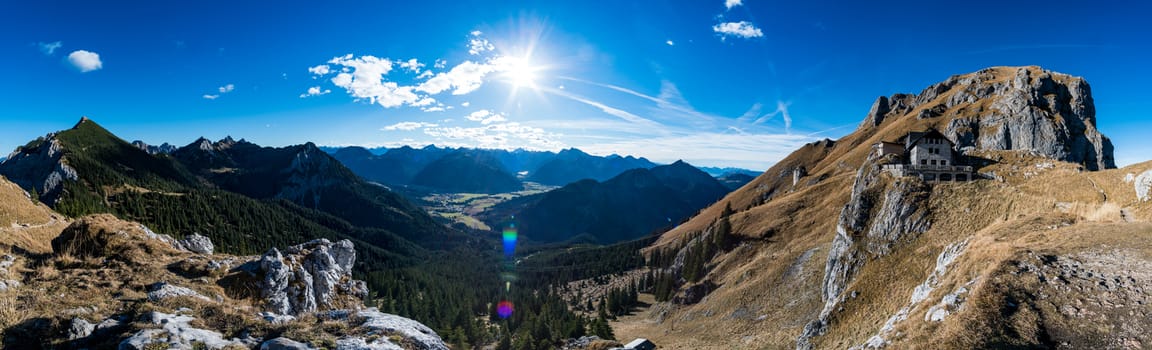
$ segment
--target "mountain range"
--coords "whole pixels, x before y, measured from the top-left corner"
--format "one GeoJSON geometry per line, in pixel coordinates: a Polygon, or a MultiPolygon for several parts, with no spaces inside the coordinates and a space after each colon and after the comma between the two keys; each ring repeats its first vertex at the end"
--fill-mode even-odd
{"type": "Polygon", "coordinates": [[[706,173],[682,161],[649,169],[641,168],[629,170],[602,182],[591,179],[581,180],[545,193],[522,197],[498,204],[480,216],[492,227],[515,227],[521,235],[538,242],[574,242],[613,243],[636,239],[654,233],[661,228],[670,228],[728,193],[729,189],[706,173]]]}
{"type": "Polygon", "coordinates": [[[493,193],[484,189],[510,189],[508,178],[534,182],[551,186],[561,186],[577,180],[588,179],[603,181],[629,169],[653,167],[657,165],[644,158],[612,155],[604,157],[590,155],[577,149],[566,149],[557,153],[519,150],[473,149],[457,149],[428,146],[418,149],[406,146],[389,150],[379,155],[361,147],[347,147],[333,150],[333,156],[366,179],[388,185],[413,185],[424,186],[440,192],[474,191],[484,193],[493,193]],[[436,180],[428,183],[429,179],[450,178],[462,173],[486,174],[472,183],[466,183],[436,180]],[[433,169],[425,169],[447,156],[453,156],[445,163],[436,163],[433,169]]]}

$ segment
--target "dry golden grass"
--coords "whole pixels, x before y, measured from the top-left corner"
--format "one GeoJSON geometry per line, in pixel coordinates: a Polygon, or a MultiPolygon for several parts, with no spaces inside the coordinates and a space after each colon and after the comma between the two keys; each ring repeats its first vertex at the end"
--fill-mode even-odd
{"type": "Polygon", "coordinates": [[[54,212],[44,205],[28,197],[26,192],[15,184],[0,176],[0,246],[18,247],[32,253],[39,254],[51,252],[50,240],[69,224],[68,219],[54,212]]]}
{"type": "MultiPolygon", "coordinates": [[[[925,281],[935,267],[937,257],[946,245],[968,240],[968,248],[952,266],[926,301],[912,307],[908,320],[897,324],[897,348],[963,348],[979,335],[964,324],[988,315],[964,311],[942,323],[926,323],[923,315],[943,296],[970,282],[972,310],[996,306],[982,301],[1003,294],[1004,283],[993,289],[987,281],[1004,274],[1005,266],[1030,250],[1046,249],[1054,254],[1074,254],[1103,246],[1122,246],[1141,253],[1152,249],[1144,222],[1152,221],[1152,202],[1137,202],[1132,184],[1124,182],[1124,176],[1152,169],[1152,162],[1098,172],[1084,172],[1081,166],[1010,151],[975,154],[995,162],[978,171],[996,173],[996,180],[935,184],[929,199],[931,230],[898,245],[891,254],[867,261],[846,290],[858,294],[840,304],[825,335],[812,339],[817,348],[844,348],[862,344],[902,307],[908,306],[914,288],[925,281]]],[[[806,323],[815,319],[823,306],[820,294],[826,259],[841,209],[847,201],[857,168],[868,158],[872,143],[895,140],[906,133],[933,127],[943,131],[951,120],[990,113],[989,99],[954,107],[935,118],[917,119],[918,108],[900,116],[891,116],[880,126],[863,128],[830,146],[826,143],[808,144],[787,157],[756,179],[666,234],[645,252],[681,246],[685,239],[699,234],[717,219],[726,204],[737,211],[730,219],[736,234],[742,237],[741,246],[713,260],[707,280],[721,286],[696,305],[656,304],[650,309],[612,324],[619,338],[647,337],[667,349],[763,349],[792,348],[806,323]],[[803,166],[809,174],[793,185],[791,170],[803,166]]],[[[1023,313],[999,321],[1016,323],[1020,332],[1035,331],[1044,309],[1034,314],[1023,313]]],[[[1018,67],[995,67],[983,72],[992,83],[1014,79],[1018,67]]],[[[938,103],[958,92],[954,87],[936,97],[938,103]]],[[[1027,67],[1033,78],[1043,73],[1039,67],[1027,67]]]]}

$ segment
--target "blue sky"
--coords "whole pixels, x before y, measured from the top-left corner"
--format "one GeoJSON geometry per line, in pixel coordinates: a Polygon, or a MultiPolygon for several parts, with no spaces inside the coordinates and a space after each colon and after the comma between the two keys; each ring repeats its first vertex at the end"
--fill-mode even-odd
{"type": "Polygon", "coordinates": [[[418,1],[308,2],[142,1],[117,3],[39,1],[0,3],[0,63],[8,70],[0,89],[0,150],[6,152],[46,132],[67,128],[85,114],[126,139],[184,145],[203,135],[215,140],[230,135],[273,147],[312,141],[322,145],[398,146],[402,144],[547,149],[577,147],[595,154],[632,154],[667,163],[680,158],[702,166],[735,166],[763,170],[804,142],[847,135],[861,121],[876,96],[918,91],[949,76],[1000,65],[1033,65],[1084,77],[1092,84],[1100,129],[1114,140],[1119,164],[1149,160],[1152,99],[1146,98],[1152,47],[1149,6],[1141,2],[907,2],[713,0],[705,1],[418,1]]]}

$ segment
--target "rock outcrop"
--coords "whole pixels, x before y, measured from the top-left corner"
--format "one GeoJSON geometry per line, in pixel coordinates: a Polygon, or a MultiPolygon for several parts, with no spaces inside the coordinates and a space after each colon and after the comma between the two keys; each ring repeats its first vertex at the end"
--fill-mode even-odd
{"type": "Polygon", "coordinates": [[[239,339],[227,339],[219,332],[197,328],[190,324],[197,318],[182,314],[170,314],[159,312],[152,312],[146,316],[146,321],[158,326],[160,328],[145,329],[138,332],[121,342],[119,346],[119,350],[141,350],[161,348],[170,349],[194,349],[198,348],[215,349],[222,349],[228,347],[248,348],[249,344],[239,339]]]}
{"type": "Polygon", "coordinates": [[[953,76],[943,82],[930,86],[917,95],[898,94],[877,100],[861,126],[874,127],[912,112],[918,119],[949,118],[943,133],[961,149],[998,150],[1027,150],[1046,157],[1084,165],[1089,170],[1115,168],[1112,142],[1097,130],[1094,103],[1088,83],[1082,78],[1040,69],[1039,67],[995,67],[964,75],[953,76]]]}
{"type": "MultiPolygon", "coordinates": [[[[449,349],[440,337],[428,327],[418,322],[402,317],[380,312],[373,307],[356,313],[358,317],[365,319],[360,327],[368,332],[373,334],[396,335],[403,337],[411,348],[417,350],[445,350],[449,349]]],[[[337,349],[403,349],[386,337],[347,337],[337,341],[337,349]]]]}
{"type": "Polygon", "coordinates": [[[302,313],[337,307],[350,298],[358,302],[368,294],[366,284],[362,281],[353,280],[351,276],[356,254],[353,244],[346,239],[333,243],[323,238],[280,250],[273,248],[263,255],[259,262],[261,271],[264,276],[260,294],[266,300],[266,310],[282,315],[298,315],[302,313]]]}
{"type": "Polygon", "coordinates": [[[1141,201],[1147,201],[1152,199],[1152,170],[1143,172],[1139,175],[1132,178],[1131,181],[1133,184],[1137,198],[1141,201]]]}
{"type": "Polygon", "coordinates": [[[844,293],[860,268],[869,260],[889,254],[900,242],[912,239],[929,229],[931,224],[928,218],[927,203],[930,189],[918,179],[912,178],[891,179],[880,171],[879,165],[869,160],[858,170],[852,190],[851,198],[841,211],[834,238],[827,258],[822,287],[822,298],[825,305],[818,318],[807,325],[797,342],[797,349],[810,349],[809,338],[823,334],[829,318],[844,297],[844,293]]]}
{"type": "Polygon", "coordinates": [[[0,164],[0,175],[4,176],[24,189],[38,193],[40,200],[52,206],[59,197],[65,181],[77,181],[79,176],[75,169],[68,165],[64,158],[64,148],[54,134],[49,134],[24,146],[19,147],[0,164]]]}
{"type": "Polygon", "coordinates": [[[215,249],[214,245],[208,237],[201,235],[197,233],[193,233],[185,238],[176,242],[177,247],[195,253],[211,255],[215,249]]]}

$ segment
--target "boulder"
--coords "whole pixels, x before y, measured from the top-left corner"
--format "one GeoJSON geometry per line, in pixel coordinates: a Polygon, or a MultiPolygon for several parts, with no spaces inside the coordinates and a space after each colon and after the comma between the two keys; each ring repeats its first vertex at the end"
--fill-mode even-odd
{"type": "Polygon", "coordinates": [[[282,337],[277,338],[266,341],[260,345],[260,350],[310,350],[316,349],[304,343],[298,342],[294,340],[282,337]]]}
{"type": "Polygon", "coordinates": [[[84,319],[76,317],[72,320],[67,332],[67,340],[74,340],[88,337],[95,330],[96,326],[84,319]]]}
{"type": "Polygon", "coordinates": [[[333,243],[326,239],[319,239],[280,250],[272,248],[260,258],[260,268],[263,278],[260,294],[264,298],[267,311],[282,315],[297,315],[322,309],[329,309],[340,306],[342,302],[359,301],[367,295],[366,283],[352,279],[352,269],[355,259],[354,245],[348,239],[333,243]]]}
{"type": "MultiPolygon", "coordinates": [[[[445,350],[449,349],[437,333],[428,327],[416,321],[395,315],[380,312],[374,307],[358,312],[357,315],[366,320],[359,326],[370,334],[398,335],[404,338],[409,349],[422,350],[445,350]]],[[[340,338],[337,343],[337,349],[405,349],[390,341],[390,337],[375,337],[367,338],[356,336],[340,338]]]]}
{"type": "Polygon", "coordinates": [[[190,324],[196,319],[190,316],[157,312],[152,312],[146,316],[146,320],[162,327],[142,330],[119,343],[119,350],[140,350],[160,348],[175,349],[196,349],[200,348],[215,349],[220,349],[231,346],[245,348],[249,347],[237,339],[228,340],[224,338],[222,334],[214,331],[196,328],[190,324]]]}
{"type": "Polygon", "coordinates": [[[202,254],[213,254],[214,249],[214,245],[208,237],[196,233],[194,233],[183,239],[176,242],[178,247],[191,252],[202,254]]]}
{"type": "Polygon", "coordinates": [[[157,301],[170,298],[184,296],[210,301],[210,299],[191,289],[184,287],[177,286],[163,282],[159,282],[148,286],[149,291],[147,295],[150,301],[157,301]]]}

